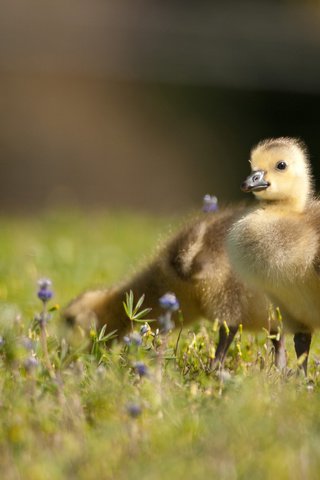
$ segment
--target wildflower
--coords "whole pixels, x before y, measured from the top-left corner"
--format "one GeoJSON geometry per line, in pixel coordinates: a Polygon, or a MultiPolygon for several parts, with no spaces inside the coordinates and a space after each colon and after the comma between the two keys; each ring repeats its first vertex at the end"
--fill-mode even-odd
{"type": "Polygon", "coordinates": [[[142,326],[141,326],[140,330],[140,334],[143,335],[147,334],[150,330],[151,330],[149,324],[147,322],[142,326]]]}
{"type": "Polygon", "coordinates": [[[170,311],[174,311],[178,310],[180,306],[178,301],[174,293],[169,292],[165,294],[159,299],[159,303],[162,308],[170,311]]]}
{"type": "Polygon", "coordinates": [[[38,294],[38,298],[44,303],[45,303],[52,298],[53,294],[53,293],[50,287],[51,287],[52,283],[49,279],[43,278],[45,279],[40,279],[38,282],[39,287],[38,294]]]}
{"type": "Polygon", "coordinates": [[[33,340],[28,337],[24,336],[26,337],[22,337],[21,342],[22,346],[27,350],[33,350],[35,348],[35,344],[33,340]]]}
{"type": "Polygon", "coordinates": [[[39,364],[37,359],[35,357],[31,356],[24,361],[23,365],[25,369],[28,373],[30,373],[35,370],[35,369],[38,365],[39,364]]]}
{"type": "Polygon", "coordinates": [[[134,332],[130,334],[131,342],[136,345],[139,346],[142,344],[142,339],[141,335],[137,332],[134,332]]]}
{"type": "Polygon", "coordinates": [[[5,342],[4,338],[1,336],[0,337],[0,348],[4,346],[5,342]]]}
{"type": "Polygon", "coordinates": [[[128,404],[127,405],[127,411],[129,415],[133,418],[137,418],[141,415],[142,411],[142,410],[141,406],[135,403],[130,403],[128,404]]]}
{"type": "Polygon", "coordinates": [[[123,337],[123,340],[126,345],[128,345],[128,346],[133,344],[139,346],[142,344],[142,339],[141,335],[137,332],[133,332],[129,334],[131,335],[127,335],[123,337]]]}
{"type": "Polygon", "coordinates": [[[203,198],[203,211],[207,213],[210,212],[216,212],[218,209],[218,200],[216,196],[212,196],[208,194],[206,194],[203,198]]]}
{"type": "Polygon", "coordinates": [[[145,364],[144,362],[140,361],[136,361],[133,365],[133,366],[135,370],[137,374],[138,373],[140,377],[147,376],[148,374],[148,368],[145,364]]]}
{"type": "Polygon", "coordinates": [[[158,320],[161,327],[160,329],[161,333],[167,333],[175,327],[175,325],[172,319],[172,313],[180,308],[179,302],[177,299],[175,293],[168,292],[159,299],[159,303],[162,308],[166,310],[164,314],[160,316],[158,320]]]}

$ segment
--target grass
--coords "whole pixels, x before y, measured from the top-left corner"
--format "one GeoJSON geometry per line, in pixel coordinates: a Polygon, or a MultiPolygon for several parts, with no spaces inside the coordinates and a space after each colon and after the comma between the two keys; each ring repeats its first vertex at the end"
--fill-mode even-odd
{"type": "MultiPolygon", "coordinates": [[[[313,340],[309,380],[292,374],[282,375],[272,366],[272,352],[267,336],[263,331],[257,336],[247,332],[238,335],[229,353],[225,370],[219,374],[207,374],[206,365],[217,340],[216,327],[204,321],[183,331],[175,355],[177,332],[155,338],[149,333],[143,336],[143,346],[126,346],[122,341],[107,349],[98,332],[91,331],[92,349],[85,340],[79,345],[70,345],[59,327],[59,313],[54,311],[47,327],[47,341],[52,372],[47,368],[42,346],[39,325],[33,320],[43,307],[36,295],[36,282],[40,276],[52,278],[55,296],[48,306],[62,305],[85,288],[114,282],[130,273],[152,251],[164,232],[170,232],[168,220],[129,214],[90,214],[51,212],[36,218],[2,218],[0,245],[0,334],[4,340],[0,347],[0,476],[6,480],[79,479],[201,479],[206,478],[229,479],[317,479],[320,471],[320,425],[319,368],[320,343],[317,335],[313,340]],[[145,375],[140,376],[135,367],[137,361],[143,362],[145,375]],[[36,364],[29,363],[31,357],[36,359],[36,364]]],[[[295,370],[296,364],[291,341],[288,337],[289,366],[295,370]]]]}

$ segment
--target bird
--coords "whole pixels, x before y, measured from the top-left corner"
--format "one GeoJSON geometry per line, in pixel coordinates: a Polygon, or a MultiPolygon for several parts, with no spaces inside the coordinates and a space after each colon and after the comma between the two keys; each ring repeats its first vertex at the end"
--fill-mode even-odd
{"type": "Polygon", "coordinates": [[[257,200],[254,206],[247,208],[234,223],[227,234],[226,246],[232,267],[242,281],[266,294],[274,306],[279,307],[283,318],[284,330],[294,334],[294,345],[299,365],[307,376],[308,359],[313,331],[320,326],[320,201],[316,198],[308,151],[304,143],[297,138],[281,137],[263,140],[252,149],[250,157],[251,173],[242,183],[241,188],[245,193],[252,192],[257,200]]]}
{"type": "Polygon", "coordinates": [[[275,362],[277,366],[285,363],[284,339],[278,335],[278,323],[270,318],[270,303],[263,292],[258,292],[254,286],[249,288],[235,275],[231,267],[225,244],[226,236],[232,225],[244,210],[243,206],[221,208],[216,212],[203,212],[190,218],[159,250],[153,259],[132,277],[110,288],[85,292],[75,299],[64,309],[63,315],[68,325],[80,325],[86,330],[93,318],[99,327],[107,325],[107,332],[116,330],[119,338],[127,331],[130,324],[123,307],[126,292],[132,291],[136,299],[145,294],[147,305],[152,308],[152,315],[157,318],[161,313],[158,299],[166,292],[174,292],[179,301],[185,324],[189,324],[200,318],[205,318],[213,322],[219,322],[219,340],[211,367],[216,368],[223,365],[228,349],[241,323],[246,328],[253,330],[269,329],[275,351],[275,362]]]}

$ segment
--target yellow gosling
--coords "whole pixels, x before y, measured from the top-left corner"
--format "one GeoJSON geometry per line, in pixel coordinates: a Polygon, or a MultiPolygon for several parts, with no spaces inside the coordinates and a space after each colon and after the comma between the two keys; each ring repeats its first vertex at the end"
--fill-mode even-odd
{"type": "Polygon", "coordinates": [[[250,161],[252,172],[242,185],[242,191],[253,193],[258,201],[254,207],[242,213],[231,229],[226,242],[232,266],[244,282],[267,294],[275,306],[279,306],[283,316],[285,329],[294,333],[295,351],[306,373],[312,332],[320,326],[320,202],[314,197],[313,184],[307,152],[305,147],[299,140],[284,137],[262,141],[252,150],[250,161]]]}

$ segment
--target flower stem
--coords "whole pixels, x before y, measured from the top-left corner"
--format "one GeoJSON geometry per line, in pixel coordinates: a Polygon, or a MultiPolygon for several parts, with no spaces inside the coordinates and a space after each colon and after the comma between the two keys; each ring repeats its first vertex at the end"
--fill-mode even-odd
{"type": "Polygon", "coordinates": [[[47,317],[47,311],[46,304],[44,301],[44,305],[43,310],[41,315],[40,328],[40,337],[41,345],[43,353],[44,363],[49,373],[50,377],[54,379],[56,378],[54,370],[50,361],[48,350],[47,341],[46,323],[47,317]]]}

